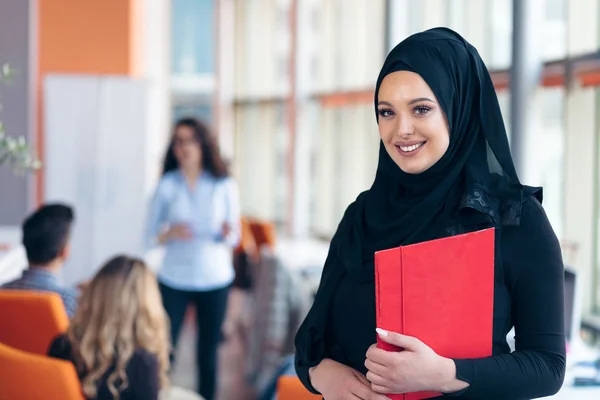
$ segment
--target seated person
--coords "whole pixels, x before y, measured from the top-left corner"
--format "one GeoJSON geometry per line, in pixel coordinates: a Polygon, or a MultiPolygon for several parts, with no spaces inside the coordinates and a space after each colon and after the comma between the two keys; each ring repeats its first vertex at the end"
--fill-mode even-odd
{"type": "Polygon", "coordinates": [[[69,254],[71,229],[74,219],[74,213],[71,207],[60,204],[49,204],[41,207],[26,219],[22,227],[22,242],[25,248],[29,265],[20,278],[2,285],[0,289],[15,289],[45,291],[58,293],[62,299],[69,319],[74,315],[77,305],[77,290],[73,288],[66,288],[61,285],[57,276],[69,254]]]}
{"type": "Polygon", "coordinates": [[[168,324],[155,276],[143,261],[119,255],[106,263],[82,291],[79,307],[66,334],[59,335],[51,344],[48,355],[70,361],[75,365],[85,397],[100,400],[118,398],[122,400],[138,399],[149,400],[158,400],[159,390],[168,384],[169,352],[168,324]]]}

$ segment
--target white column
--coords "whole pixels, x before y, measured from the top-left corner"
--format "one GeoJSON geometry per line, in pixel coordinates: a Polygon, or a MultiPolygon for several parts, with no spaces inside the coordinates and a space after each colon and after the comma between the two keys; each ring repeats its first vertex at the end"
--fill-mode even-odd
{"type": "Polygon", "coordinates": [[[527,163],[527,157],[535,152],[536,144],[534,139],[536,126],[535,116],[536,92],[541,77],[542,61],[540,52],[542,19],[544,14],[538,11],[544,9],[544,0],[513,0],[513,31],[511,79],[510,83],[511,97],[510,117],[511,121],[511,149],[515,165],[522,181],[527,182],[535,179],[535,173],[531,163],[527,163]]]}
{"type": "Polygon", "coordinates": [[[147,122],[148,147],[146,183],[146,191],[148,195],[153,189],[161,170],[164,153],[169,139],[171,128],[171,119],[170,62],[171,58],[170,47],[171,34],[170,27],[171,2],[167,0],[143,0],[142,9],[141,36],[142,40],[141,63],[141,77],[150,82],[148,124],[147,122]]]}

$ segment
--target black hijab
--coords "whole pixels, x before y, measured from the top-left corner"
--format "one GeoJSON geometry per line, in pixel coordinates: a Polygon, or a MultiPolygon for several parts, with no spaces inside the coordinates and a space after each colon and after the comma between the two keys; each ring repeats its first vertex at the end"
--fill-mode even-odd
{"type": "Polygon", "coordinates": [[[483,203],[482,196],[496,205],[481,214],[492,226],[518,222],[518,214],[506,219],[501,214],[507,210],[519,213],[521,209],[510,204],[521,204],[524,198],[531,194],[537,194],[541,202],[541,190],[523,187],[520,183],[511,157],[508,140],[495,90],[489,73],[476,49],[458,34],[448,28],[435,28],[408,37],[390,52],[378,77],[375,93],[375,111],[377,117],[378,92],[383,79],[390,73],[403,70],[414,72],[420,75],[433,91],[447,118],[450,135],[449,147],[441,159],[429,169],[419,174],[410,174],[403,172],[390,157],[381,142],[376,177],[370,190],[362,193],[345,213],[335,238],[338,255],[348,270],[372,266],[375,251],[447,236],[445,230],[458,217],[461,209],[468,205],[464,197],[476,193],[476,202],[483,203]]]}

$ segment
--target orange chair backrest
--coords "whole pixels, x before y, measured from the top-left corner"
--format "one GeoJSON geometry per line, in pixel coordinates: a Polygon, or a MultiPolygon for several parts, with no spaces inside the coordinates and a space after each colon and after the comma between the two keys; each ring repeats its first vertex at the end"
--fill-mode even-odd
{"type": "Polygon", "coordinates": [[[282,376],[278,379],[277,388],[277,400],[311,400],[322,399],[322,396],[313,394],[306,389],[301,382],[296,376],[282,376]]]}
{"type": "Polygon", "coordinates": [[[253,233],[251,229],[250,221],[247,218],[243,217],[241,219],[241,239],[239,244],[235,250],[236,253],[242,253],[240,252],[251,253],[256,252],[256,244],[253,233]]]}
{"type": "Polygon", "coordinates": [[[81,390],[81,386],[74,367],[70,362],[39,355],[28,353],[0,343],[0,399],[5,400],[40,399],[85,400],[81,390]]]}
{"type": "Polygon", "coordinates": [[[46,355],[51,341],[58,335],[67,331],[69,321],[61,297],[56,293],[48,292],[17,290],[0,290],[0,342],[17,349],[32,353],[46,355]]]}
{"type": "Polygon", "coordinates": [[[265,245],[274,248],[276,244],[276,229],[274,224],[268,222],[256,220],[249,220],[249,224],[255,241],[258,248],[260,248],[265,245]]]}

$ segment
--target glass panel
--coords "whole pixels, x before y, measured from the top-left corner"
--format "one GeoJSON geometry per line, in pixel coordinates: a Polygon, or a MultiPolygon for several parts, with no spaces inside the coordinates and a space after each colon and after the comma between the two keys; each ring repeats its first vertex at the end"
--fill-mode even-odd
{"type": "Polygon", "coordinates": [[[538,175],[540,179],[540,183],[544,188],[544,208],[553,227],[558,237],[562,237],[563,231],[563,200],[564,186],[563,182],[564,160],[564,137],[565,133],[564,126],[564,89],[560,87],[542,89],[541,96],[542,105],[541,109],[542,119],[537,137],[536,152],[538,162],[538,175]]]}
{"type": "Polygon", "coordinates": [[[491,1],[487,1],[487,7],[486,18],[489,22],[489,29],[487,32],[487,39],[491,46],[486,53],[486,62],[489,68],[498,69],[502,69],[510,67],[512,56],[512,0],[495,0],[491,1]]]}
{"type": "Polygon", "coordinates": [[[289,169],[287,164],[289,147],[288,140],[289,133],[286,123],[287,110],[284,103],[268,104],[240,105],[236,107],[235,134],[235,167],[242,195],[241,200],[241,207],[244,214],[266,219],[275,222],[280,228],[287,219],[287,203],[289,177],[288,173],[289,169]]]}
{"type": "Polygon", "coordinates": [[[211,124],[213,119],[212,110],[212,105],[208,104],[183,104],[179,105],[175,105],[173,108],[173,120],[174,122],[182,118],[191,117],[199,119],[206,123],[211,124]]]}
{"type": "Polygon", "coordinates": [[[192,75],[214,73],[214,19],[215,15],[214,0],[172,0],[171,28],[172,32],[171,42],[172,54],[172,69],[174,74],[188,74],[192,75]]]}
{"type": "Polygon", "coordinates": [[[542,57],[546,60],[560,59],[566,57],[567,43],[567,7],[566,0],[546,0],[546,10],[545,19],[543,27],[542,50],[542,57]]]}
{"type": "Polygon", "coordinates": [[[317,92],[324,92],[354,90],[360,90],[371,86],[375,80],[385,56],[384,31],[384,18],[385,4],[384,0],[333,0],[314,3],[314,13],[320,13],[319,23],[312,35],[311,50],[315,57],[313,64],[318,70],[313,75],[319,79],[310,86],[317,92]]]}
{"type": "Polygon", "coordinates": [[[377,131],[373,109],[370,105],[353,105],[337,108],[321,108],[320,112],[318,136],[313,142],[313,165],[311,182],[313,186],[312,190],[314,194],[311,207],[311,230],[318,235],[332,236],[345,210],[350,203],[355,200],[359,193],[369,188],[373,182],[377,165],[379,137],[377,131]]]}
{"type": "Polygon", "coordinates": [[[578,1],[566,1],[567,5],[567,10],[566,15],[568,32],[566,36],[567,40],[567,51],[569,55],[578,55],[596,51],[598,48],[598,14],[599,0],[580,0],[578,1]]]}

